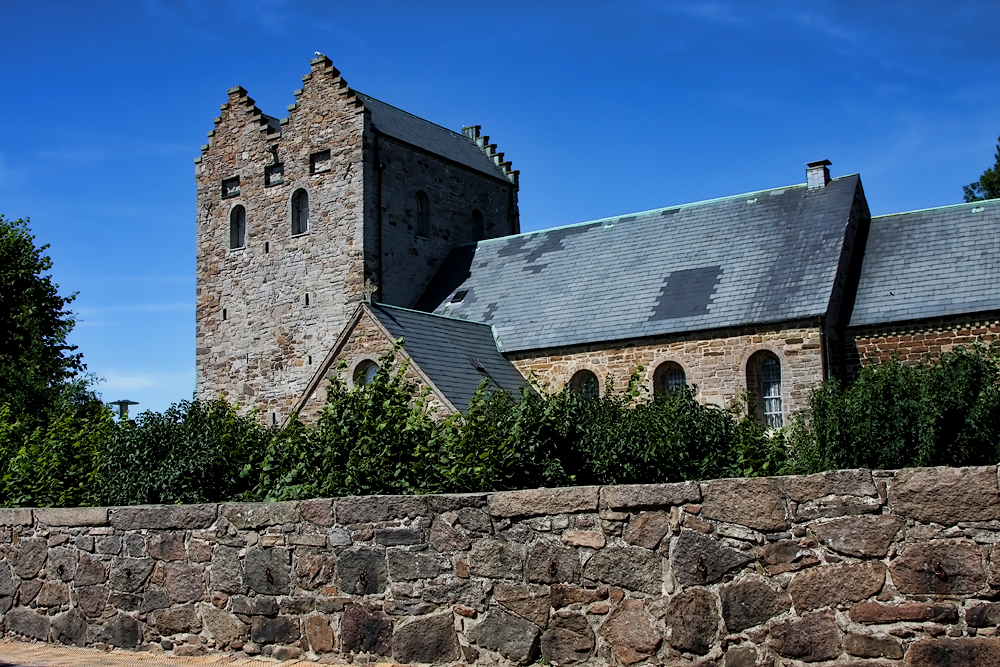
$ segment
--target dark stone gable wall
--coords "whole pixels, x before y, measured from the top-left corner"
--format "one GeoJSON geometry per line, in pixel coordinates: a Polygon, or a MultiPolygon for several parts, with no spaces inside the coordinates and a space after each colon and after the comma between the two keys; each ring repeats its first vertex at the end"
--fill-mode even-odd
{"type": "Polygon", "coordinates": [[[810,476],[609,487],[583,487],[458,495],[361,497],[258,504],[0,510],[0,622],[7,638],[168,653],[178,656],[220,653],[363,663],[515,665],[543,661],[555,665],[692,665],[723,667],[831,665],[980,667],[1000,664],[1000,546],[1000,499],[996,466],[885,471],[848,470],[810,476]]]}
{"type": "MultiPolygon", "coordinates": [[[[381,247],[382,251],[381,290],[375,297],[382,303],[412,308],[442,262],[454,246],[475,241],[472,217],[473,210],[478,209],[484,217],[486,239],[512,234],[517,228],[518,209],[515,184],[500,177],[493,177],[375,132],[369,140],[372,149],[369,154],[381,164],[381,247]],[[428,238],[417,236],[416,191],[423,191],[429,197],[431,234],[428,238]]],[[[373,242],[366,249],[377,258],[378,244],[373,233],[373,242]]],[[[378,218],[374,206],[369,218],[378,218]]],[[[377,263],[371,270],[373,274],[379,273],[377,263]]],[[[378,181],[372,180],[375,190],[379,187],[378,181]]]]}

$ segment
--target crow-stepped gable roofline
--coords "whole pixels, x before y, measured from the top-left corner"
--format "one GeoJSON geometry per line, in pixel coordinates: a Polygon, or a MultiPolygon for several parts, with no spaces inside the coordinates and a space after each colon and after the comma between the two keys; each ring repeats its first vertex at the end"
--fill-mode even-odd
{"type": "MultiPolygon", "coordinates": [[[[288,115],[281,119],[263,113],[241,85],[228,89],[229,101],[220,107],[224,111],[240,105],[252,107],[249,121],[259,125],[263,140],[280,141],[281,131],[303,107],[302,97],[307,87],[322,79],[361,113],[369,113],[373,131],[381,133],[412,146],[494,177],[508,181],[517,187],[519,172],[512,169],[512,162],[503,160],[504,154],[497,151],[497,144],[489,144],[489,137],[479,135],[480,126],[463,127],[461,132],[456,132],[351,88],[327,56],[321,55],[310,60],[311,72],[302,77],[303,87],[294,91],[296,102],[287,107],[288,115]]],[[[202,157],[210,150],[212,138],[223,120],[221,116],[213,120],[217,129],[208,133],[211,142],[201,147],[202,157]]],[[[195,162],[202,162],[200,156],[195,162]]]]}

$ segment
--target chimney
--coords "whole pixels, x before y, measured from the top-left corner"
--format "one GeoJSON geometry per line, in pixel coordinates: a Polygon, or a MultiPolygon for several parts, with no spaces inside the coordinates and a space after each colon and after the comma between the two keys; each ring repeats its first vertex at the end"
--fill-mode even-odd
{"type": "Polygon", "coordinates": [[[830,180],[830,175],[828,166],[832,164],[829,160],[823,160],[807,163],[807,188],[811,190],[825,187],[830,180]]]}

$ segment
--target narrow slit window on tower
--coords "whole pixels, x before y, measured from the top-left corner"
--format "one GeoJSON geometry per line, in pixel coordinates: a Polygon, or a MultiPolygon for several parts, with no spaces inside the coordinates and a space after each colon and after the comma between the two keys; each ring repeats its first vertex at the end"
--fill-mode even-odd
{"type": "Polygon", "coordinates": [[[227,320],[227,310],[224,308],[222,311],[222,317],[223,321],[227,320]]]}
{"type": "Polygon", "coordinates": [[[307,307],[309,306],[310,302],[309,294],[307,292],[305,295],[304,301],[304,305],[307,307]]]}
{"type": "Polygon", "coordinates": [[[264,250],[265,254],[268,253],[269,253],[269,242],[265,242],[264,246],[264,250]]]}
{"type": "Polygon", "coordinates": [[[245,246],[246,228],[246,209],[241,205],[237,205],[232,210],[230,214],[230,249],[240,249],[245,246]]]}
{"type": "Polygon", "coordinates": [[[312,358],[310,354],[308,357],[307,355],[307,365],[311,365],[312,363],[312,358]]]}
{"type": "Polygon", "coordinates": [[[312,154],[310,157],[310,174],[316,174],[331,171],[331,153],[329,149],[312,154]]]}
{"type": "Polygon", "coordinates": [[[430,206],[428,197],[423,191],[419,191],[415,194],[417,210],[417,218],[416,235],[426,238],[430,238],[431,233],[430,214],[430,206]]]}
{"type": "Polygon", "coordinates": [[[476,208],[472,213],[473,236],[473,240],[478,241],[484,240],[486,235],[485,222],[482,213],[476,208]]]}
{"type": "Polygon", "coordinates": [[[221,194],[222,198],[226,198],[238,196],[240,193],[240,176],[235,176],[230,178],[222,180],[221,187],[221,194]]]}
{"type": "Polygon", "coordinates": [[[308,193],[303,189],[299,189],[293,194],[291,203],[292,213],[292,235],[297,235],[306,233],[309,229],[309,210],[308,193]]]}

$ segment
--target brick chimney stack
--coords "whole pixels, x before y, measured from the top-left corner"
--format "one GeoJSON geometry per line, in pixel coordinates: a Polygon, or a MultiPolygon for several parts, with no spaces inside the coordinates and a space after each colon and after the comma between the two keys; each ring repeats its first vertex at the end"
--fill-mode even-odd
{"type": "Polygon", "coordinates": [[[823,160],[807,163],[807,188],[811,190],[825,187],[830,180],[830,174],[828,166],[832,164],[829,160],[823,160]]]}

